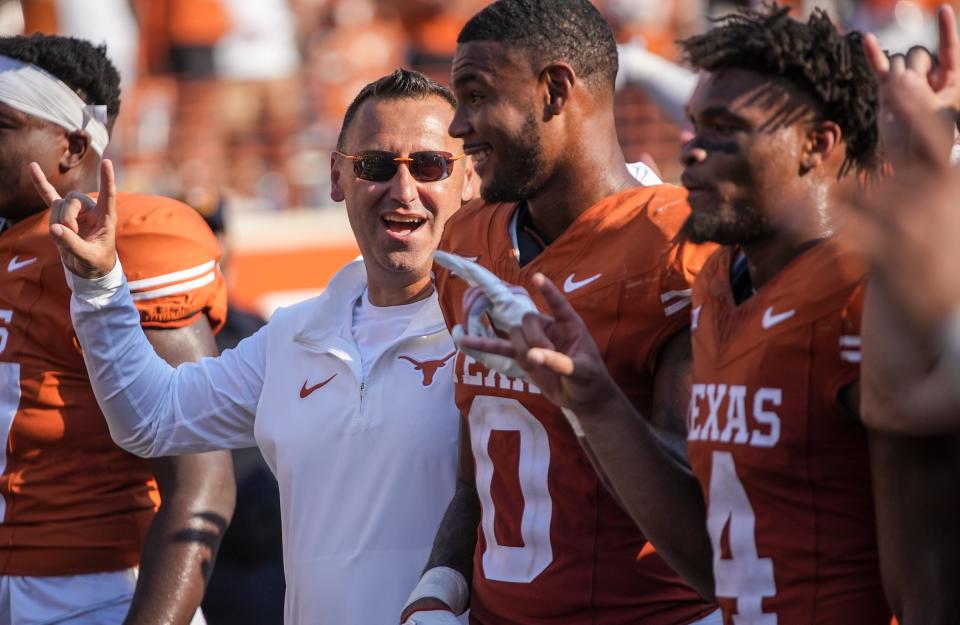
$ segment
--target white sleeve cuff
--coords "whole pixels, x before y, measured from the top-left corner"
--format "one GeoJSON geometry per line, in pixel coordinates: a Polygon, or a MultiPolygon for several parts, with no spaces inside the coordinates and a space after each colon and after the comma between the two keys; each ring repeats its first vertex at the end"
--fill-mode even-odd
{"type": "Polygon", "coordinates": [[[90,279],[80,277],[64,266],[67,284],[72,290],[76,299],[89,303],[95,307],[99,307],[107,303],[110,299],[124,285],[124,273],[118,257],[111,271],[101,277],[90,279]]]}
{"type": "Polygon", "coordinates": [[[428,598],[438,599],[448,606],[454,614],[462,614],[466,609],[469,598],[469,586],[464,576],[459,572],[449,567],[440,566],[431,568],[424,573],[419,582],[407,600],[404,610],[419,599],[428,598]]]}

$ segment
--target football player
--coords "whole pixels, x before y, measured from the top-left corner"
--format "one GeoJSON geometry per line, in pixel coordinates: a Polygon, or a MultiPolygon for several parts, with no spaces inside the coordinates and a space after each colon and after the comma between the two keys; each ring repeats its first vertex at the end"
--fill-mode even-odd
{"type": "MultiPolygon", "coordinates": [[[[234,488],[231,458],[222,453],[145,461],[114,446],[94,396],[69,317],[69,291],[57,249],[48,236],[49,210],[32,186],[27,164],[37,160],[50,174],[50,183],[62,194],[96,190],[98,168],[120,105],[119,78],[103,49],[77,39],[40,35],[0,39],[0,345],[0,623],[104,624],[189,623],[197,611],[219,539],[234,509],[234,488]]],[[[219,251],[216,240],[199,216],[186,206],[163,198],[122,194],[119,199],[118,242],[144,330],[155,348],[172,364],[216,354],[212,332],[224,322],[226,287],[216,267],[219,251]]]]}
{"type": "Polygon", "coordinates": [[[876,84],[855,31],[842,36],[824,13],[815,11],[806,24],[793,20],[783,8],[729,15],[709,32],[682,42],[688,63],[707,74],[688,105],[696,135],[683,151],[684,179],[692,211],[683,231],[695,240],[724,244],[709,260],[693,284],[691,319],[693,368],[687,438],[690,463],[701,485],[697,492],[680,491],[682,470],[674,464],[647,460],[657,442],[613,370],[607,374],[591,324],[545,275],[534,282],[549,303],[553,318],[531,313],[510,330],[511,341],[465,336],[460,346],[514,358],[546,396],[573,412],[618,495],[663,554],[685,571],[704,565],[693,543],[706,535],[712,545],[713,587],[727,624],[886,624],[891,619],[880,580],[867,432],[858,420],[859,317],[866,269],[860,257],[836,240],[830,195],[853,171],[869,174],[877,165],[876,84]],[[656,502],[657,513],[679,524],[695,513],[698,495],[707,503],[695,535],[666,535],[637,511],[656,502]]]}
{"type": "MultiPolygon", "coordinates": [[[[500,0],[481,11],[461,30],[451,76],[459,105],[449,133],[462,139],[482,179],[482,200],[461,209],[447,225],[440,249],[470,258],[511,283],[532,289],[532,276],[541,271],[560,283],[588,324],[606,363],[635,406],[674,447],[682,447],[685,425],[690,283],[708,251],[674,241],[689,212],[682,189],[667,185],[642,187],[629,173],[615,132],[613,102],[618,50],[609,26],[588,0],[500,0]]],[[[541,625],[570,623],[675,625],[719,620],[715,606],[706,601],[659,556],[598,475],[571,424],[532,381],[503,374],[462,352],[455,360],[456,402],[462,414],[460,485],[442,523],[424,576],[401,617],[412,623],[452,623],[469,598],[471,623],[541,625]]],[[[435,282],[449,327],[466,322],[461,300],[468,284],[437,265],[435,282]]],[[[663,514],[657,518],[680,538],[695,531],[663,514]]],[[[709,558],[709,543],[705,538],[693,543],[709,558]]],[[[690,575],[704,593],[703,576],[690,575]]]]}

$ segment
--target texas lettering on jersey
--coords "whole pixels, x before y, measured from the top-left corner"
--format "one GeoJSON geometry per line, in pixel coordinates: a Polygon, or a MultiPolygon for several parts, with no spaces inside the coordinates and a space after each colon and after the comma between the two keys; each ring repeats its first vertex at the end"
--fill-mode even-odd
{"type": "MultiPolygon", "coordinates": [[[[712,610],[663,562],[601,483],[564,414],[527,380],[511,378],[490,370],[463,353],[455,359],[456,402],[467,423],[476,470],[476,485],[482,508],[471,595],[471,622],[482,625],[544,625],[588,621],[600,625],[674,625],[692,622],[712,610]]],[[[530,280],[539,271],[566,289],[568,299],[587,323],[610,371],[642,413],[649,414],[656,357],[666,341],[689,324],[691,280],[710,251],[674,239],[689,211],[682,190],[665,185],[627,191],[610,197],[587,210],[569,229],[523,268],[512,248],[510,230],[516,205],[475,203],[460,210],[446,226],[441,249],[472,258],[505,281],[537,293],[530,280]]],[[[435,282],[448,327],[464,322],[461,300],[467,284],[437,265],[435,282]]]]}
{"type": "Polygon", "coordinates": [[[526,380],[511,377],[493,370],[487,369],[470,356],[466,354],[461,354],[460,363],[455,374],[456,383],[467,386],[504,390],[510,390],[521,393],[540,394],[540,390],[533,383],[526,380]]]}
{"type": "Polygon", "coordinates": [[[783,391],[779,388],[761,388],[753,390],[743,385],[712,384],[694,383],[691,390],[691,401],[688,428],[688,440],[721,442],[758,447],[773,447],[779,441],[781,426],[780,418],[775,409],[783,404],[783,391]]]}
{"type": "Polygon", "coordinates": [[[871,482],[865,430],[841,403],[842,390],[858,379],[860,314],[865,269],[859,257],[831,242],[823,242],[802,254],[780,274],[739,305],[734,302],[729,277],[733,250],[720,249],[705,265],[693,288],[693,381],[688,422],[688,455],[707,502],[707,526],[713,546],[716,593],[727,625],[836,625],[889,625],[890,619],[879,574],[871,482]]]}

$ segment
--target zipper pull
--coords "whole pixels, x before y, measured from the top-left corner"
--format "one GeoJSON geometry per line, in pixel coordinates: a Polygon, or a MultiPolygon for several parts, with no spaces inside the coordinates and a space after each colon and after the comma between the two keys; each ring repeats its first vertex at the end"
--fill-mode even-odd
{"type": "Polygon", "coordinates": [[[361,383],[359,388],[360,400],[362,404],[364,393],[365,387],[365,383],[361,383]]]}

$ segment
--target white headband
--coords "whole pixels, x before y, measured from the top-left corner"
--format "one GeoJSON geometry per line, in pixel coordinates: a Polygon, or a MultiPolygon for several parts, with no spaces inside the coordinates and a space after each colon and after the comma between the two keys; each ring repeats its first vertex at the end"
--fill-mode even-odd
{"type": "Polygon", "coordinates": [[[51,122],[71,131],[83,130],[90,136],[91,147],[101,157],[109,142],[109,134],[107,128],[107,107],[103,105],[88,105],[68,86],[44,69],[0,54],[0,101],[19,111],[51,122]]]}

